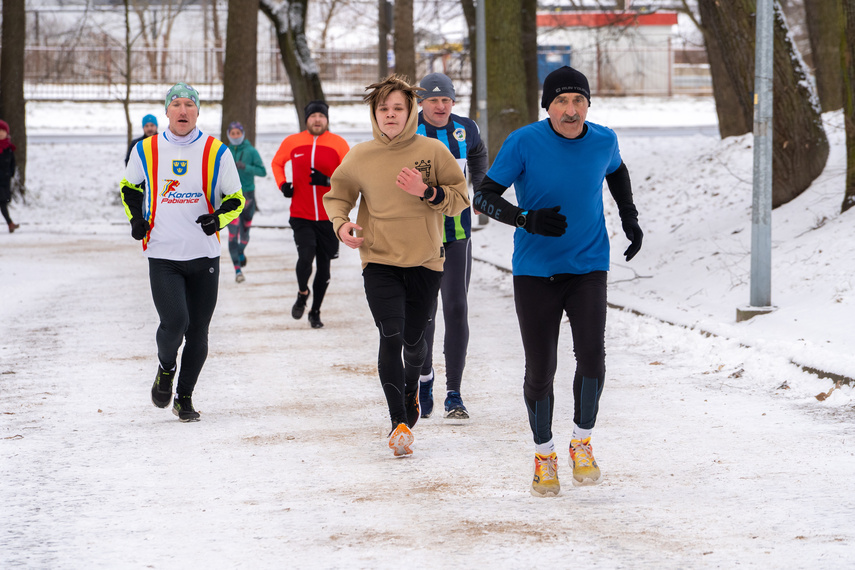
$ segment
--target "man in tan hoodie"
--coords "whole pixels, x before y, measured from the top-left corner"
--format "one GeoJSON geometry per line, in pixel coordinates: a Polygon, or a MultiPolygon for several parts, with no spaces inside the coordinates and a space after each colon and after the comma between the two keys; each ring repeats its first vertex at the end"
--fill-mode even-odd
{"type": "Polygon", "coordinates": [[[368,86],[364,101],[370,105],[374,139],[354,146],[331,177],[331,189],[323,198],[324,205],[338,238],[347,246],[360,251],[366,297],[380,335],[378,370],[392,422],[389,444],[396,456],[410,455],[414,439],[411,430],[420,416],[418,399],[419,375],[427,350],[424,332],[439,290],[444,260],[442,237],[443,215],[455,216],[469,205],[465,177],[446,146],[437,140],[418,136],[417,87],[410,85],[404,76],[393,75],[380,82],[368,86]],[[350,214],[359,200],[356,223],[350,222],[350,214]]]}

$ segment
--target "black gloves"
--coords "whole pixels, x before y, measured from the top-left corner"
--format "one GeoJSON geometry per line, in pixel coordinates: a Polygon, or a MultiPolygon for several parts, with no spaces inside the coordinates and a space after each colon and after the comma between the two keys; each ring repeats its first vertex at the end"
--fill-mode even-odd
{"type": "Polygon", "coordinates": [[[642,244],[643,233],[637,221],[638,220],[628,217],[622,220],[622,227],[626,236],[631,242],[631,243],[624,253],[626,257],[626,261],[630,261],[638,252],[641,248],[642,244]]]}
{"type": "Polygon", "coordinates": [[[132,237],[136,240],[142,240],[150,229],[149,223],[144,219],[139,217],[135,217],[130,220],[131,228],[131,233],[132,237]]]}
{"type": "Polygon", "coordinates": [[[566,216],[559,213],[561,206],[556,206],[552,208],[544,208],[527,212],[525,225],[522,227],[531,234],[535,234],[552,237],[557,237],[564,234],[567,227],[566,216]]]}
{"type": "Polygon", "coordinates": [[[311,168],[310,183],[316,186],[331,186],[330,178],[314,168],[311,168]]]}
{"type": "Polygon", "coordinates": [[[289,198],[293,196],[293,187],[292,183],[287,182],[283,182],[280,186],[280,190],[285,198],[289,198]]]}
{"type": "Polygon", "coordinates": [[[236,161],[235,164],[237,168],[237,169],[241,170],[245,169],[246,166],[244,162],[240,161],[236,161]]]}
{"type": "Polygon", "coordinates": [[[218,214],[216,213],[203,214],[196,219],[196,223],[201,224],[201,227],[205,234],[209,236],[215,234],[219,229],[219,223],[218,214]]]}

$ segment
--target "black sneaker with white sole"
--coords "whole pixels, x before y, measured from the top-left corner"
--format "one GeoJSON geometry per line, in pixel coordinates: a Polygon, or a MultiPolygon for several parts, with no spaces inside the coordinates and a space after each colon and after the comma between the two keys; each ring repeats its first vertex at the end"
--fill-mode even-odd
{"type": "Polygon", "coordinates": [[[177,395],[177,393],[173,403],[173,414],[178,417],[180,421],[185,422],[200,421],[200,414],[193,407],[191,396],[177,395]]]}
{"type": "Polygon", "coordinates": [[[151,390],[151,397],[153,404],[159,408],[166,408],[172,398],[173,392],[173,382],[175,374],[175,369],[168,371],[164,370],[159,364],[157,374],[151,390]]]}

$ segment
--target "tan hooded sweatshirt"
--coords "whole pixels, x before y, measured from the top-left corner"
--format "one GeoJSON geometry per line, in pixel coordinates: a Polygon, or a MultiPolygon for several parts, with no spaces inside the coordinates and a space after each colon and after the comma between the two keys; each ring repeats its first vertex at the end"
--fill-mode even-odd
{"type": "Polygon", "coordinates": [[[469,205],[468,191],[462,170],[446,146],[438,140],[416,135],[418,116],[416,101],[413,96],[412,109],[403,132],[391,141],[380,130],[373,111],[370,111],[374,139],[354,146],[331,177],[331,190],[323,196],[323,204],[337,236],[341,225],[351,220],[349,216],[361,195],[356,223],[363,228],[361,236],[365,239],[359,249],[363,268],[369,263],[406,267],[422,266],[435,271],[442,271],[444,260],[442,237],[443,214],[454,217],[469,205]],[[432,187],[440,186],[445,195],[436,204],[407,193],[396,185],[397,174],[405,167],[421,170],[424,183],[432,187]]]}

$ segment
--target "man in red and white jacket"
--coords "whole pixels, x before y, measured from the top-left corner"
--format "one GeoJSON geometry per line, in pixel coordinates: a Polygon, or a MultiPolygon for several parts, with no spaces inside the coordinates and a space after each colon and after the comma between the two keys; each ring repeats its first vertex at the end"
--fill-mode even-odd
{"type": "Polygon", "coordinates": [[[285,197],[291,199],[289,222],[293,232],[298,254],[296,269],[298,288],[297,300],[292,308],[292,318],[299,319],[303,316],[310,293],[308,284],[314,262],[316,266],[313,284],[314,296],[308,318],[312,328],[321,328],[320,309],[330,278],[330,261],[338,256],[339,243],[323,205],[322,196],[330,190],[330,178],[349,150],[349,146],[342,137],[329,132],[328,105],[322,101],[312,101],[305,107],[306,130],[286,138],[280,146],[272,161],[272,169],[277,184],[285,197]],[[291,181],[286,180],[285,165],[291,162],[291,181]]]}

